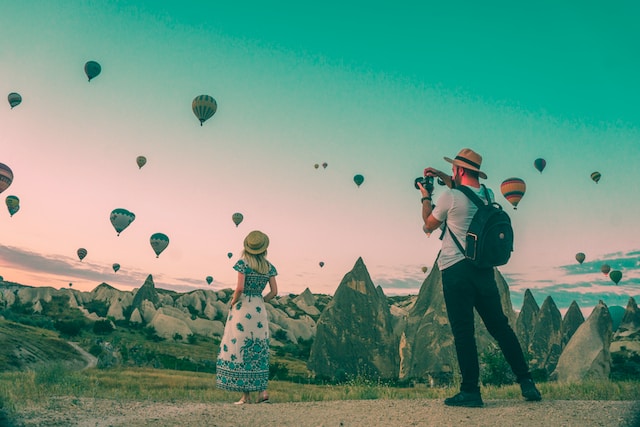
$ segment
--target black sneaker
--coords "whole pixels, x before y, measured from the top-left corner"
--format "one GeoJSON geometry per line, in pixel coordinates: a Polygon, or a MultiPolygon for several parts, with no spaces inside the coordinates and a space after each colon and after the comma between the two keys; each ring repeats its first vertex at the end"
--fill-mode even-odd
{"type": "Polygon", "coordinates": [[[444,399],[444,404],[448,406],[469,407],[482,407],[484,404],[482,400],[480,392],[466,392],[462,391],[452,397],[444,399]]]}
{"type": "Polygon", "coordinates": [[[524,379],[520,384],[522,396],[528,401],[539,401],[542,399],[540,391],[536,387],[534,382],[530,379],[524,379]]]}

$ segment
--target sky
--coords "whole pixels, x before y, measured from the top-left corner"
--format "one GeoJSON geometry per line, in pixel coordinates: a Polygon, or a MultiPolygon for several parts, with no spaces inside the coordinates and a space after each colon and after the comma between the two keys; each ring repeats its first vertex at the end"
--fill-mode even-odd
{"type": "Polygon", "coordinates": [[[525,289],[531,289],[539,305],[550,295],[561,309],[575,300],[584,308],[598,303],[625,306],[630,296],[640,298],[640,200],[637,184],[640,180],[640,82],[636,76],[640,61],[640,5],[633,1],[543,1],[527,4],[508,2],[345,2],[267,2],[29,0],[0,3],[0,93],[19,92],[24,100],[12,110],[7,102],[0,110],[0,161],[13,169],[14,181],[2,194],[20,197],[20,212],[0,214],[0,274],[5,280],[32,286],[68,287],[88,291],[105,282],[124,291],[139,287],[150,273],[157,287],[179,291],[235,287],[236,273],[233,269],[247,232],[259,228],[271,237],[268,257],[277,268],[280,293],[332,293],[361,256],[374,282],[388,295],[417,294],[441,247],[435,232],[430,238],[421,231],[420,194],[412,184],[427,165],[449,172],[451,165],[443,160],[467,146],[483,155],[482,168],[501,205],[510,213],[515,233],[515,249],[509,264],[499,268],[508,281],[514,308],[519,309],[525,289]],[[499,192],[502,180],[522,177],[528,189],[515,210],[499,192]],[[191,110],[192,100],[203,93],[217,99],[217,113],[202,126],[191,110]],[[117,237],[108,215],[118,207],[134,212],[136,220],[117,237]],[[158,231],[170,237],[169,247],[156,258],[148,238],[158,231]],[[617,286],[599,270],[604,261],[624,274],[617,286]],[[83,68],[89,59],[101,63],[102,73],[89,82],[83,68]],[[537,157],[548,161],[542,174],[532,166],[537,157]],[[245,216],[237,228],[230,217],[237,211],[245,216]],[[81,262],[75,253],[81,246],[89,252],[81,262]],[[135,165],[139,154],[148,158],[145,167],[135,165]],[[352,179],[358,173],[366,178],[359,188],[352,179]],[[582,265],[574,259],[577,251],[587,254],[582,265]],[[596,170],[603,175],[597,184],[589,176],[596,170]]]}

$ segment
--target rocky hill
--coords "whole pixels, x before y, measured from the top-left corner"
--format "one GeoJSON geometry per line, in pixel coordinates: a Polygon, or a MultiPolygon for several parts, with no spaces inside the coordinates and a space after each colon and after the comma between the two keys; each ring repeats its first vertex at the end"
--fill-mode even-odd
{"type": "MultiPolygon", "coordinates": [[[[347,272],[333,296],[312,293],[308,288],[299,295],[280,295],[266,305],[269,314],[272,349],[276,351],[302,345],[311,346],[309,353],[297,352],[313,374],[321,378],[337,380],[350,376],[365,375],[376,378],[426,382],[433,384],[450,382],[458,370],[442,293],[441,274],[435,264],[423,283],[418,295],[402,297],[387,297],[381,287],[376,287],[362,259],[358,259],[351,271],[347,272]]],[[[173,342],[191,342],[194,337],[205,337],[216,342],[222,335],[232,289],[212,290],[204,289],[181,293],[156,288],[150,274],[141,287],[132,291],[121,291],[105,283],[88,292],[47,287],[33,287],[0,281],[0,313],[55,311],[58,305],[74,308],[88,322],[107,322],[117,329],[131,327],[151,331],[160,338],[173,342]]],[[[543,377],[551,376],[559,365],[584,364],[603,361],[613,367],[611,375],[617,370],[626,374],[640,373],[640,363],[627,363],[640,359],[640,323],[637,304],[631,298],[619,329],[613,330],[603,310],[594,310],[592,321],[585,321],[577,304],[573,303],[563,319],[550,295],[540,308],[531,293],[526,292],[522,308],[517,315],[512,306],[507,282],[496,268],[495,273],[504,311],[517,333],[534,369],[543,377]],[[600,349],[590,348],[593,360],[571,358],[568,354],[581,354],[578,338],[583,342],[599,343],[600,349]],[[578,348],[563,356],[566,348],[578,348]]],[[[103,366],[111,366],[132,355],[118,354],[125,350],[110,344],[107,337],[98,344],[110,352],[110,362],[103,366]]],[[[480,352],[491,349],[495,344],[477,317],[477,339],[480,352]]],[[[7,343],[17,355],[37,338],[30,337],[7,343]]],[[[73,327],[75,319],[61,319],[57,325],[73,327]]]]}

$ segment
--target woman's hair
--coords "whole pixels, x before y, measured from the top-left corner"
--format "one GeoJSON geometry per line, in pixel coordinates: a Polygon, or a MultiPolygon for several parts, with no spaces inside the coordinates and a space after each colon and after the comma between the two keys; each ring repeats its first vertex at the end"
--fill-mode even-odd
{"type": "Polygon", "coordinates": [[[266,258],[267,252],[266,250],[259,254],[253,254],[246,252],[248,251],[243,250],[242,256],[243,258],[251,269],[261,274],[268,274],[270,267],[270,265],[266,258]]]}

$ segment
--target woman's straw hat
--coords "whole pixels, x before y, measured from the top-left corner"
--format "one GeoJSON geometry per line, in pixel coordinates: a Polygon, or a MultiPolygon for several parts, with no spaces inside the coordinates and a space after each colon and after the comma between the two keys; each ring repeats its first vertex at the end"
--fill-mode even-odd
{"type": "Polygon", "coordinates": [[[269,239],[267,235],[260,231],[254,230],[249,233],[244,240],[244,250],[248,253],[255,255],[261,254],[266,251],[269,244],[269,239]]]}
{"type": "Polygon", "coordinates": [[[444,160],[456,166],[478,172],[480,178],[487,179],[487,175],[483,172],[479,170],[482,162],[482,156],[472,150],[468,148],[463,148],[453,160],[447,157],[444,157],[444,160]]]}

